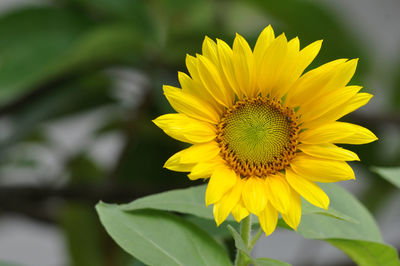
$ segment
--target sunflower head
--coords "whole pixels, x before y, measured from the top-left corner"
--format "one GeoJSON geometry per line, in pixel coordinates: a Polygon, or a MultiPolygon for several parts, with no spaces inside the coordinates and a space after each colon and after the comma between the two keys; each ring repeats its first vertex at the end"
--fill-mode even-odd
{"type": "Polygon", "coordinates": [[[360,92],[361,86],[347,86],[355,71],[358,60],[339,59],[303,73],[319,52],[322,42],[317,41],[300,50],[298,37],[288,41],[283,33],[276,38],[272,27],[268,26],[261,33],[253,50],[244,38],[237,34],[232,48],[218,38],[215,42],[206,36],[201,53],[194,57],[187,55],[186,64],[190,75],[179,72],[178,76],[181,87],[164,86],[164,94],[177,113],[162,115],[153,122],[171,137],[193,145],[173,155],[164,165],[170,170],[188,172],[189,179],[209,178],[206,194],[206,205],[213,204],[215,221],[219,226],[231,212],[237,222],[252,213],[257,216],[263,229],[267,235],[275,230],[279,212],[287,224],[296,230],[301,218],[301,196],[318,207],[328,208],[329,198],[319,187],[316,182],[335,182],[356,178],[347,161],[359,160],[355,153],[337,146],[336,144],[363,144],[377,140],[376,136],[366,128],[337,120],[367,103],[373,95],[360,92]]]}
{"type": "Polygon", "coordinates": [[[246,98],[236,102],[224,115],[218,125],[217,136],[216,140],[221,148],[221,155],[231,166],[234,170],[242,176],[266,176],[282,170],[288,165],[291,159],[295,156],[299,129],[296,121],[294,112],[288,108],[282,109],[279,102],[274,102],[267,98],[259,96],[250,99],[246,98]]]}

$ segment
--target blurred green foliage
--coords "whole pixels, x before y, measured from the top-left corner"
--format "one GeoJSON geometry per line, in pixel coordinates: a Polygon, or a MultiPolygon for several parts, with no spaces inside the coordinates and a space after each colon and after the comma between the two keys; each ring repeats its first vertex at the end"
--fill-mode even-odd
{"type": "MultiPolygon", "coordinates": [[[[200,53],[203,36],[225,39],[231,45],[235,31],[242,31],[253,46],[260,31],[271,22],[278,34],[283,31],[291,38],[299,35],[302,47],[318,39],[324,39],[323,49],[313,66],[338,58],[361,58],[360,66],[352,83],[368,86],[364,81],[371,68],[371,60],[362,43],[349,31],[349,27],[326,6],[317,1],[287,0],[280,1],[264,0],[238,1],[132,0],[49,0],[35,6],[28,4],[9,10],[4,10],[0,17],[0,127],[4,129],[0,135],[0,182],[10,170],[31,169],[33,174],[25,178],[45,187],[47,193],[41,193],[36,206],[42,207],[55,198],[66,199],[55,210],[44,215],[35,215],[35,209],[28,211],[14,207],[32,202],[32,194],[10,194],[6,201],[1,198],[0,209],[15,211],[60,225],[63,229],[70,249],[70,265],[137,265],[135,261],[130,261],[103,231],[91,207],[97,200],[127,201],[146,194],[192,185],[183,174],[166,171],[162,166],[168,157],[183,147],[164,134],[150,122],[157,116],[172,111],[162,94],[162,84],[177,85],[177,71],[186,71],[184,64],[186,54],[200,53]],[[40,153],[28,154],[21,147],[36,145],[49,152],[60,171],[48,171],[40,153]],[[109,163],[96,157],[96,145],[112,134],[118,137],[115,152],[107,146],[103,150],[109,163]],[[68,139],[71,134],[71,142],[60,143],[51,129],[69,119],[73,121],[60,137],[68,139]],[[82,141],[72,137],[86,124],[88,133],[82,141]],[[34,164],[15,164],[15,158],[33,158],[34,164]],[[61,194],[54,193],[61,186],[66,190],[61,194]],[[85,191],[88,186],[96,189],[85,191]],[[83,124],[78,122],[87,117],[83,124]],[[44,182],[42,176],[48,176],[44,182]]],[[[400,165],[400,149],[390,158],[380,156],[381,144],[377,143],[350,148],[359,153],[362,160],[356,167],[367,168],[372,165],[400,165]]],[[[376,191],[393,192],[386,182],[369,177],[372,185],[361,198],[370,208],[378,208],[380,200],[365,201],[372,198],[377,199],[387,195],[370,195],[376,191]]],[[[366,120],[350,116],[346,120],[355,121],[377,132],[378,137],[384,133],[385,119],[366,120]]],[[[400,109],[400,82],[393,73],[395,88],[390,96],[392,111],[400,109]]],[[[392,115],[390,121],[396,121],[397,131],[400,123],[398,116],[392,115]]]]}

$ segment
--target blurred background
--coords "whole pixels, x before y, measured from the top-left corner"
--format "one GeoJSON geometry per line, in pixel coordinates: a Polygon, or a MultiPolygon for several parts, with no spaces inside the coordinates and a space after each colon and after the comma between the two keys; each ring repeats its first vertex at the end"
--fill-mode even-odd
{"type": "MultiPolygon", "coordinates": [[[[185,71],[185,55],[199,53],[204,36],[223,39],[231,45],[236,32],[245,36],[252,46],[263,28],[272,23],[277,34],[284,31],[289,38],[299,36],[302,48],[315,40],[324,39],[323,48],[311,67],[339,58],[360,58],[358,70],[351,84],[363,84],[364,90],[375,95],[370,104],[344,119],[367,127],[375,132],[381,140],[372,144],[350,147],[359,154],[362,161],[352,164],[358,179],[342,184],[357,196],[375,216],[387,243],[400,249],[400,193],[389,183],[369,171],[370,166],[400,166],[400,2],[396,0],[322,0],[252,0],[248,1],[204,0],[0,0],[0,265],[30,265],[34,266],[141,265],[115,245],[101,226],[93,206],[99,199],[108,202],[126,202],[142,196],[171,189],[193,185],[184,174],[167,171],[161,167],[168,157],[183,147],[181,143],[170,138],[152,124],[151,119],[172,111],[162,93],[162,84],[177,85],[177,71],[185,71]]],[[[271,257],[297,265],[353,265],[345,255],[324,242],[305,240],[292,232],[280,229],[267,239],[262,239],[253,252],[256,256],[271,257]]]]}

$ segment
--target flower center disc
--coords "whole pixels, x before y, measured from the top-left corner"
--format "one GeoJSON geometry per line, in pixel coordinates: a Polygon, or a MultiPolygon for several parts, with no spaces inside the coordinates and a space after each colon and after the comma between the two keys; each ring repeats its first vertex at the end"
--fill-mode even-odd
{"type": "Polygon", "coordinates": [[[265,177],[265,175],[272,174],[284,169],[295,155],[299,128],[296,123],[296,119],[292,110],[282,108],[279,102],[271,100],[267,98],[257,97],[258,98],[245,99],[238,102],[224,114],[218,127],[218,134],[217,139],[221,148],[223,157],[228,164],[238,173],[243,177],[247,177],[253,175],[265,177]]]}

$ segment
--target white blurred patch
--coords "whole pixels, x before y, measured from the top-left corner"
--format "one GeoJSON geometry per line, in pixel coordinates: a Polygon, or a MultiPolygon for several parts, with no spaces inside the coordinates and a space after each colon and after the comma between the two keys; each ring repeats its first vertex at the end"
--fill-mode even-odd
{"type": "Polygon", "coordinates": [[[278,228],[273,234],[267,237],[262,236],[254,248],[252,253],[256,257],[264,257],[277,259],[297,266],[322,265],[329,266],[345,264],[348,264],[350,261],[345,254],[327,243],[322,241],[305,239],[294,232],[278,228]]]}
{"type": "Polygon", "coordinates": [[[6,157],[2,159],[8,163],[1,167],[0,168],[0,185],[5,186],[15,186],[22,185],[41,186],[51,183],[53,185],[63,183],[64,179],[62,174],[64,170],[55,151],[43,145],[34,143],[21,143],[14,146],[7,152],[6,157]],[[56,175],[57,180],[53,180],[56,175]]]}
{"type": "Polygon", "coordinates": [[[8,117],[4,117],[0,118],[0,142],[2,142],[7,139],[10,138],[13,133],[13,124],[10,118],[8,117]]]}
{"type": "Polygon", "coordinates": [[[0,260],[28,266],[56,266],[68,265],[68,259],[66,251],[65,240],[62,231],[56,227],[19,216],[8,215],[0,217],[0,260]]]}
{"type": "Polygon", "coordinates": [[[376,216],[378,220],[378,223],[382,233],[383,238],[387,243],[392,245],[396,247],[400,247],[400,207],[399,209],[400,203],[400,194],[398,189],[393,192],[393,194],[382,204],[382,208],[378,210],[376,216]]]}
{"type": "Polygon", "coordinates": [[[391,101],[389,92],[392,88],[396,76],[394,72],[398,66],[398,62],[400,58],[400,32],[399,28],[400,22],[400,17],[398,13],[400,9],[400,1],[396,0],[383,0],[379,1],[373,0],[325,0],[321,2],[325,4],[333,11],[341,24],[358,39],[360,44],[367,52],[368,58],[360,58],[360,61],[365,60],[371,60],[371,68],[367,76],[362,85],[366,86],[369,92],[373,93],[374,97],[368,105],[368,108],[364,110],[372,113],[385,111],[388,105],[387,103],[391,101]]]}
{"type": "Polygon", "coordinates": [[[49,3],[49,1],[45,0],[1,0],[0,3],[0,13],[7,12],[21,7],[32,6],[42,6],[49,3]]]}
{"type": "Polygon", "coordinates": [[[92,141],[92,145],[88,149],[88,154],[101,168],[106,169],[112,169],[115,165],[117,159],[125,142],[124,136],[119,132],[110,132],[100,136],[92,141]]]}
{"type": "Polygon", "coordinates": [[[150,82],[147,76],[143,73],[139,71],[133,69],[125,68],[113,68],[105,72],[111,76],[114,81],[112,89],[113,95],[120,102],[123,107],[131,109],[136,109],[143,100],[144,95],[147,94],[150,87],[150,82]]]}
{"type": "Polygon", "coordinates": [[[379,154],[381,160],[385,160],[392,161],[394,157],[398,155],[400,151],[400,127],[398,126],[387,124],[389,125],[384,125],[380,127],[380,129],[381,135],[377,137],[379,137],[379,144],[377,153],[379,154]]]}

